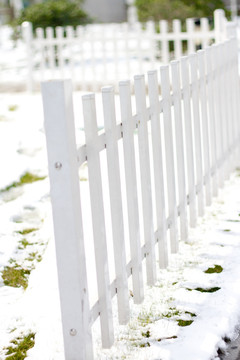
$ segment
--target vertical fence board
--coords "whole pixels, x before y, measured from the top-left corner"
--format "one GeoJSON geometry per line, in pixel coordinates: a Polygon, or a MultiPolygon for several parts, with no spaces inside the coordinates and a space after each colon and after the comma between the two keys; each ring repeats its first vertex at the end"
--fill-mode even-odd
{"type": "Polygon", "coordinates": [[[185,123],[186,145],[187,172],[189,198],[190,220],[190,226],[195,227],[197,218],[196,203],[196,193],[195,180],[194,159],[193,142],[192,119],[191,115],[190,92],[190,86],[188,58],[184,57],[180,61],[183,92],[183,103],[185,123]]]}
{"type": "Polygon", "coordinates": [[[130,81],[120,82],[119,89],[121,112],[121,116],[123,132],[124,158],[126,182],[127,201],[128,211],[129,227],[130,245],[132,265],[133,294],[135,303],[141,303],[144,297],[143,286],[142,261],[141,254],[140,232],[139,223],[139,213],[138,202],[137,185],[136,174],[135,155],[133,134],[134,130],[134,124],[132,116],[130,81]]]}
{"type": "Polygon", "coordinates": [[[212,174],[212,192],[213,196],[217,196],[218,192],[217,173],[217,155],[216,150],[217,152],[216,145],[216,123],[214,103],[214,75],[213,73],[214,65],[212,62],[212,53],[213,51],[211,47],[206,48],[206,72],[208,81],[207,88],[208,109],[209,119],[210,144],[211,148],[210,150],[211,157],[210,166],[212,174]]]}
{"type": "Polygon", "coordinates": [[[181,102],[181,91],[180,78],[179,61],[172,61],[171,64],[172,84],[173,94],[173,102],[175,125],[175,129],[177,164],[177,170],[178,174],[177,179],[178,183],[179,203],[180,230],[182,241],[187,240],[188,236],[187,210],[187,194],[186,190],[185,167],[184,149],[183,134],[183,124],[181,102]]]}
{"type": "Polygon", "coordinates": [[[147,281],[148,285],[153,285],[156,280],[156,266],[155,245],[155,241],[153,223],[153,214],[152,195],[150,171],[150,166],[149,147],[147,119],[146,102],[146,97],[144,75],[134,76],[134,84],[138,122],[138,138],[139,150],[140,166],[141,180],[142,202],[143,214],[144,234],[146,249],[147,281]]]}
{"type": "Polygon", "coordinates": [[[189,54],[193,53],[195,51],[194,34],[194,20],[192,18],[188,18],[187,20],[186,18],[186,25],[188,37],[187,41],[188,53],[189,54]]]}
{"type": "Polygon", "coordinates": [[[203,150],[204,172],[205,185],[206,201],[206,205],[211,205],[211,183],[210,164],[210,160],[209,137],[209,122],[207,108],[207,104],[206,81],[206,75],[205,54],[205,50],[200,50],[197,54],[198,59],[199,73],[199,82],[200,88],[199,95],[200,93],[201,116],[202,123],[203,145],[203,150]]]}
{"type": "Polygon", "coordinates": [[[161,80],[161,84],[163,104],[164,130],[165,137],[166,161],[167,179],[168,201],[169,212],[170,222],[170,233],[171,249],[172,253],[176,253],[178,250],[178,239],[177,216],[176,194],[175,175],[174,164],[173,141],[172,121],[171,112],[171,104],[170,89],[169,70],[169,66],[163,66],[160,68],[161,80]]]}
{"type": "Polygon", "coordinates": [[[168,26],[168,22],[165,20],[161,20],[159,23],[160,27],[161,43],[161,59],[164,64],[167,64],[169,61],[169,43],[167,38],[168,26]]]}
{"type": "Polygon", "coordinates": [[[165,193],[163,175],[162,145],[161,139],[160,120],[159,98],[158,79],[157,75],[157,71],[148,72],[148,79],[149,95],[151,114],[151,129],[152,141],[153,163],[154,170],[155,190],[155,201],[156,205],[157,225],[158,236],[159,258],[159,264],[160,268],[166,268],[168,265],[168,253],[167,230],[166,216],[165,203],[165,193]]]}
{"type": "Polygon", "coordinates": [[[174,19],[173,22],[173,31],[175,39],[174,40],[174,55],[175,59],[179,59],[182,55],[182,42],[180,37],[181,31],[181,21],[177,19],[174,19]]]}
{"type": "MultiPolygon", "coordinates": [[[[200,122],[199,101],[199,87],[198,70],[197,55],[193,54],[189,56],[190,74],[191,74],[192,96],[192,105],[194,136],[195,159],[196,169],[197,198],[198,200],[198,215],[203,217],[204,211],[203,185],[203,167],[202,150],[202,146],[201,142],[202,138],[200,122]]],[[[204,144],[204,138],[203,141],[204,144]]]]}
{"type": "Polygon", "coordinates": [[[116,120],[114,100],[114,93],[112,87],[102,89],[103,106],[106,137],[107,160],[108,164],[108,173],[110,197],[111,209],[112,226],[115,262],[116,280],[117,288],[118,308],[119,320],[120,324],[126,324],[129,320],[129,299],[127,278],[126,265],[126,257],[124,237],[123,211],[122,206],[122,201],[120,177],[119,160],[116,127],[116,120]]]}
{"type": "Polygon", "coordinates": [[[98,133],[96,115],[95,98],[94,94],[83,95],[83,112],[85,132],[86,138],[89,182],[91,206],[93,230],[97,276],[98,292],[100,308],[100,316],[102,339],[102,344],[104,348],[110,348],[114,340],[113,329],[113,325],[109,276],[108,260],[106,238],[104,210],[102,188],[102,184],[99,153],[97,147],[97,141],[98,133]]]}
{"type": "Polygon", "coordinates": [[[82,217],[80,201],[80,194],[78,174],[78,167],[76,154],[75,131],[73,113],[71,81],[54,81],[48,82],[42,84],[42,90],[47,144],[52,206],[54,223],[54,227],[59,284],[64,340],[65,353],[66,359],[93,359],[92,340],[89,320],[89,306],[88,293],[82,224],[82,217]]]}

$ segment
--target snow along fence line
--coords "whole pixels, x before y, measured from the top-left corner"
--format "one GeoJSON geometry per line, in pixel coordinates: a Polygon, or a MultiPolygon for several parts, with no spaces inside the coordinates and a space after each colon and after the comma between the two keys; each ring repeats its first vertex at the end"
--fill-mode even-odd
{"type": "Polygon", "coordinates": [[[67,80],[46,82],[42,84],[42,88],[49,167],[59,283],[66,359],[93,359],[91,326],[100,317],[102,344],[106,349],[114,343],[112,297],[117,296],[119,324],[126,324],[129,320],[129,289],[131,289],[135,303],[141,303],[144,298],[144,276],[148,285],[154,285],[156,280],[156,266],[167,267],[170,254],[178,252],[179,240],[188,240],[188,228],[196,226],[197,216],[202,216],[206,205],[210,205],[213,198],[235,167],[239,157],[240,125],[239,121],[240,105],[237,40],[233,38],[221,44],[212,46],[160,68],[160,83],[157,70],[148,72],[148,97],[146,91],[144,75],[134,76],[134,95],[137,112],[133,114],[130,81],[119,82],[120,113],[121,119],[117,124],[113,87],[102,88],[102,96],[105,131],[98,133],[97,117],[102,109],[96,108],[94,93],[82,97],[86,143],[80,147],[76,146],[71,81],[67,80]],[[87,208],[85,193],[88,187],[90,195],[92,232],[94,240],[94,249],[87,260],[85,252],[90,236],[83,237],[87,208]],[[89,292],[93,285],[86,268],[90,265],[90,273],[94,270],[93,259],[95,255],[98,300],[91,306],[89,299],[89,292]],[[87,163],[89,180],[79,183],[79,167],[87,163]],[[109,192],[108,196],[111,223],[106,225],[105,190],[109,192]],[[103,183],[104,169],[102,157],[106,157],[107,169],[107,181],[103,183]],[[109,271],[109,264],[114,260],[114,270],[109,271]],[[108,239],[112,228],[111,244],[108,239]],[[82,184],[85,190],[80,193],[82,184]],[[111,245],[114,249],[110,255],[111,245]]]}
{"type": "Polygon", "coordinates": [[[24,41],[26,45],[27,63],[28,68],[27,75],[27,84],[28,90],[34,89],[41,81],[61,78],[72,78],[76,89],[96,91],[102,86],[108,83],[117,84],[120,79],[128,79],[137,73],[144,73],[149,70],[154,69],[161,64],[167,64],[173,58],[178,59],[185,53],[190,54],[198,48],[204,48],[212,43],[224,40],[226,19],[223,10],[216,10],[214,16],[214,29],[210,30],[208,18],[199,19],[199,26],[195,24],[194,19],[187,19],[185,24],[181,24],[180,20],[175,19],[171,25],[164,19],[157,24],[150,22],[146,23],[146,29],[139,22],[133,26],[126,23],[120,24],[96,24],[84,26],[78,26],[75,31],[73,27],[57,27],[55,32],[53,28],[47,28],[45,32],[39,27],[33,35],[31,23],[25,22],[22,27],[24,41]],[[187,30],[182,32],[182,26],[187,30]]]}

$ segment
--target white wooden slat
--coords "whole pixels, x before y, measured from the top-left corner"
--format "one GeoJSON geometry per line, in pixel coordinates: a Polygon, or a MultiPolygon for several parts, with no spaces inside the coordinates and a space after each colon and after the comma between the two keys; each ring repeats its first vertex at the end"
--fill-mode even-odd
{"type": "MultiPolygon", "coordinates": [[[[66,28],[66,32],[68,53],[68,61],[70,69],[70,73],[71,79],[74,79],[75,77],[75,58],[73,49],[74,43],[74,28],[71,26],[67,26],[66,28]]],[[[73,83],[74,85],[76,84],[74,83],[73,83]]]]}
{"type": "Polygon", "coordinates": [[[210,144],[210,153],[211,157],[210,162],[210,166],[212,173],[212,192],[213,196],[217,196],[218,192],[217,173],[217,165],[216,132],[216,120],[215,116],[214,97],[214,73],[213,75],[214,68],[214,64],[212,63],[213,53],[212,47],[208,47],[206,50],[206,72],[208,80],[207,89],[208,108],[209,122],[210,144]]]}
{"type": "Polygon", "coordinates": [[[123,132],[124,161],[126,181],[126,186],[129,229],[130,245],[132,264],[133,264],[132,269],[133,291],[134,299],[135,303],[141,303],[144,297],[143,280],[142,268],[141,247],[140,237],[139,216],[138,200],[137,187],[136,172],[135,155],[133,134],[134,128],[134,124],[132,115],[130,81],[124,81],[119,83],[119,92],[120,98],[121,116],[123,132]]]}
{"type": "Polygon", "coordinates": [[[89,326],[89,311],[88,288],[86,281],[86,270],[83,235],[82,224],[82,217],[80,201],[80,194],[76,153],[75,130],[73,112],[71,82],[66,81],[55,81],[47,82],[42,84],[42,90],[48,157],[52,204],[58,273],[62,317],[64,341],[65,355],[66,359],[93,359],[91,330],[89,326]]]}
{"type": "Polygon", "coordinates": [[[180,72],[180,62],[177,60],[171,62],[171,75],[172,79],[173,101],[174,116],[175,126],[176,150],[177,162],[177,172],[178,174],[177,179],[178,183],[179,203],[180,230],[181,236],[181,240],[186,241],[188,238],[188,232],[187,209],[187,193],[186,189],[185,168],[184,146],[183,137],[183,121],[182,116],[181,95],[180,72]]]}
{"type": "Polygon", "coordinates": [[[212,200],[211,187],[211,181],[210,160],[210,156],[209,133],[209,121],[207,109],[207,104],[206,81],[206,73],[205,54],[205,50],[199,50],[197,54],[198,59],[199,75],[199,82],[200,88],[199,92],[200,96],[201,114],[202,125],[203,155],[204,169],[205,187],[206,201],[206,205],[210,205],[212,200]]]}
{"type": "Polygon", "coordinates": [[[224,186],[224,181],[227,179],[226,162],[225,156],[226,152],[226,135],[225,130],[226,112],[224,88],[225,87],[224,80],[224,56],[222,52],[222,44],[220,44],[216,46],[216,53],[218,68],[217,83],[218,81],[218,96],[219,96],[218,100],[218,104],[220,111],[221,114],[219,120],[219,129],[221,134],[220,141],[220,150],[221,156],[220,160],[222,164],[221,166],[222,182],[220,185],[224,186]]]}
{"type": "Polygon", "coordinates": [[[163,104],[164,129],[165,139],[166,166],[167,174],[168,205],[169,210],[170,224],[170,232],[171,252],[175,254],[178,250],[179,245],[178,242],[177,213],[176,195],[175,174],[173,143],[172,119],[171,114],[171,104],[170,89],[169,70],[169,66],[162,66],[160,69],[161,81],[161,85],[163,104]]]}
{"type": "Polygon", "coordinates": [[[187,19],[186,20],[186,25],[188,37],[187,44],[187,48],[188,54],[195,52],[194,34],[194,19],[190,18],[189,18],[187,19]]]}
{"type": "Polygon", "coordinates": [[[51,74],[52,78],[55,78],[55,54],[53,42],[54,36],[53,28],[49,27],[47,27],[46,30],[47,46],[47,50],[49,63],[49,67],[51,71],[51,74]]]}
{"type": "Polygon", "coordinates": [[[186,149],[187,170],[188,190],[189,199],[190,219],[190,226],[195,227],[197,219],[196,200],[196,191],[195,176],[194,163],[193,138],[192,123],[191,112],[190,95],[190,91],[189,66],[187,57],[182,57],[180,61],[181,74],[183,93],[183,101],[185,133],[186,145],[185,143],[186,149]]]}
{"type": "Polygon", "coordinates": [[[39,42],[40,60],[40,81],[44,81],[45,79],[45,66],[46,68],[45,59],[45,54],[44,37],[44,32],[42,28],[37,28],[36,31],[36,36],[39,42]]]}
{"type": "Polygon", "coordinates": [[[116,280],[118,305],[119,323],[122,324],[126,324],[129,320],[129,297],[126,267],[126,257],[124,237],[124,229],[123,216],[122,201],[120,177],[117,130],[113,87],[107,87],[102,89],[102,94],[106,140],[106,145],[108,168],[108,173],[110,197],[112,225],[115,264],[116,280]]]}
{"type": "Polygon", "coordinates": [[[108,348],[112,346],[114,340],[112,311],[110,290],[109,273],[107,249],[104,211],[100,162],[100,156],[98,150],[95,145],[98,134],[96,114],[95,97],[93,93],[82,97],[83,105],[83,112],[85,133],[86,139],[89,182],[93,231],[94,238],[95,256],[97,274],[98,294],[100,305],[100,317],[102,340],[102,344],[104,348],[108,348]]]}
{"type": "Polygon", "coordinates": [[[200,21],[200,30],[202,39],[201,43],[202,41],[202,48],[204,49],[208,46],[209,42],[209,39],[207,35],[209,31],[209,23],[207,18],[201,18],[200,21]]]}
{"type": "Polygon", "coordinates": [[[167,268],[169,261],[169,254],[167,236],[167,224],[166,220],[165,197],[165,193],[163,175],[163,171],[162,146],[160,124],[159,101],[159,93],[157,71],[148,72],[148,85],[150,105],[151,127],[152,144],[153,160],[154,174],[155,186],[155,200],[156,206],[157,224],[159,256],[159,268],[167,268]]]}
{"type": "Polygon", "coordinates": [[[159,23],[160,27],[161,41],[161,59],[163,63],[163,64],[167,64],[169,61],[169,43],[167,38],[168,26],[168,22],[165,20],[161,20],[159,23]]]}
{"type": "MultiPolygon", "coordinates": [[[[204,205],[203,188],[203,166],[202,145],[201,140],[203,140],[203,148],[205,144],[205,140],[202,137],[200,120],[199,97],[199,84],[202,80],[198,78],[198,60],[196,54],[191,54],[189,57],[190,72],[191,76],[192,94],[191,93],[192,103],[193,126],[194,132],[194,142],[195,154],[196,174],[197,193],[198,205],[198,215],[203,217],[204,213],[204,205]]],[[[208,170],[209,178],[210,176],[210,167],[208,170]]],[[[205,135],[203,132],[203,136],[205,135]]]]}
{"type": "Polygon", "coordinates": [[[181,21],[177,19],[174,19],[173,21],[173,25],[174,41],[174,55],[175,59],[179,59],[182,55],[182,42],[180,38],[181,30],[181,21]]]}
{"type": "Polygon", "coordinates": [[[224,180],[223,179],[223,173],[221,165],[221,161],[223,156],[222,147],[222,141],[221,120],[222,114],[220,104],[220,97],[219,90],[220,92],[219,85],[220,87],[219,80],[219,74],[221,70],[220,68],[219,61],[218,49],[219,45],[213,45],[212,48],[212,60],[213,70],[215,74],[214,78],[213,79],[213,93],[214,99],[215,121],[216,140],[217,160],[217,165],[218,169],[217,173],[218,177],[218,185],[219,187],[223,187],[224,180]]]}
{"type": "Polygon", "coordinates": [[[62,78],[64,77],[64,63],[63,48],[64,50],[63,44],[64,32],[64,28],[60,26],[59,26],[57,27],[56,28],[56,34],[57,42],[58,42],[56,55],[58,63],[58,69],[60,70],[59,73],[62,78]]]}
{"type": "Polygon", "coordinates": [[[155,244],[155,240],[153,222],[153,216],[152,193],[151,185],[150,162],[149,150],[148,129],[147,123],[148,119],[146,107],[146,100],[145,81],[143,75],[134,76],[134,84],[136,104],[136,109],[138,120],[138,138],[139,150],[140,166],[141,180],[142,202],[143,213],[144,235],[146,250],[147,285],[153,285],[156,281],[156,265],[155,244]]]}

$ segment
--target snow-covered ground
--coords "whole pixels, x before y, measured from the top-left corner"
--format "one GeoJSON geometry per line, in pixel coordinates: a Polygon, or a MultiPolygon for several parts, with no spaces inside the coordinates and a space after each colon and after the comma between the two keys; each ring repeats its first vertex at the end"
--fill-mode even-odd
{"type": "MultiPolygon", "coordinates": [[[[240,315],[240,170],[236,170],[214,201],[211,207],[207,208],[205,216],[199,220],[197,228],[191,229],[189,241],[185,243],[181,242],[179,254],[171,255],[170,265],[166,270],[158,270],[158,280],[156,286],[145,288],[145,301],[140,305],[134,305],[131,298],[131,320],[127,326],[118,326],[116,314],[116,298],[113,302],[115,317],[115,344],[110,350],[102,350],[98,320],[93,327],[95,359],[209,360],[218,358],[217,350],[226,346],[223,338],[233,338],[240,315]],[[216,265],[222,266],[223,271],[219,273],[204,273],[208,269],[216,265]],[[211,288],[214,292],[202,292],[211,288]]],[[[35,346],[28,351],[27,358],[33,360],[64,360],[54,241],[52,227],[51,211],[42,107],[40,94],[31,95],[21,94],[0,94],[0,164],[1,168],[0,189],[18,181],[22,175],[28,172],[47,178],[29,184],[18,186],[0,194],[0,274],[8,266],[18,265],[31,271],[27,289],[6,286],[0,276],[0,360],[6,359],[6,347],[10,346],[10,341],[26,334],[35,333],[35,346]]],[[[75,93],[75,112],[80,113],[79,100],[81,94],[75,93]]]]}

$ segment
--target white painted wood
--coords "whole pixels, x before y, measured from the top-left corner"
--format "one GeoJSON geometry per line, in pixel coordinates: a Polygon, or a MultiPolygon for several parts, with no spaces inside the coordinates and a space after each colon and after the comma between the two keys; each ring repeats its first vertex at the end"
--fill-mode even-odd
{"type": "Polygon", "coordinates": [[[217,160],[216,137],[216,120],[215,116],[214,97],[214,65],[212,61],[213,59],[213,50],[211,46],[206,49],[206,73],[208,81],[207,84],[207,88],[208,110],[209,122],[210,144],[210,166],[212,174],[212,195],[216,197],[218,193],[217,170],[217,160]]]}
{"type": "Polygon", "coordinates": [[[108,168],[109,190],[110,194],[111,214],[115,264],[116,280],[117,290],[118,308],[119,324],[126,324],[129,320],[129,295],[127,279],[125,243],[124,238],[124,230],[121,187],[119,162],[117,130],[113,87],[106,87],[102,89],[102,94],[106,140],[106,145],[108,168]]]}
{"type": "Polygon", "coordinates": [[[200,90],[199,90],[201,110],[202,134],[203,143],[202,148],[203,146],[203,151],[204,173],[205,185],[206,201],[206,205],[210,205],[212,200],[211,187],[210,161],[209,128],[209,122],[207,108],[207,104],[206,81],[206,75],[205,54],[205,50],[200,50],[197,54],[198,60],[199,76],[199,80],[200,90]]]}
{"type": "Polygon", "coordinates": [[[187,193],[186,189],[185,168],[184,146],[183,137],[183,128],[182,109],[181,100],[182,96],[181,92],[180,75],[180,64],[178,60],[176,61],[172,61],[170,65],[171,65],[172,88],[173,92],[173,107],[174,111],[175,131],[176,146],[177,166],[177,179],[178,183],[179,203],[180,230],[181,236],[181,240],[184,241],[188,239],[188,232],[187,209],[187,193]]]}
{"type": "Polygon", "coordinates": [[[44,81],[45,79],[45,66],[46,68],[45,59],[45,54],[44,37],[44,32],[42,28],[37,28],[36,31],[36,36],[38,40],[38,50],[40,54],[40,81],[44,81]]]}
{"type": "Polygon", "coordinates": [[[169,62],[169,43],[167,38],[168,26],[168,22],[165,20],[161,20],[159,23],[160,27],[161,41],[161,58],[163,63],[166,64],[169,62]]]}
{"type": "MultiPolygon", "coordinates": [[[[202,137],[200,119],[199,99],[200,95],[199,90],[199,83],[201,85],[201,79],[198,78],[198,59],[196,54],[189,55],[189,60],[191,79],[191,84],[192,94],[191,92],[192,104],[193,125],[194,133],[194,144],[195,154],[196,174],[197,193],[198,205],[198,215],[203,217],[204,213],[204,209],[203,184],[203,166],[202,145],[202,139],[203,141],[203,147],[204,147],[206,140],[201,138],[205,136],[205,133],[202,137]]],[[[209,177],[210,175],[210,168],[209,171],[209,177]]]]}
{"type": "Polygon", "coordinates": [[[138,198],[137,189],[135,155],[133,135],[134,127],[134,123],[132,115],[130,81],[124,81],[119,83],[119,89],[121,112],[121,116],[123,132],[124,160],[125,171],[128,214],[130,245],[132,265],[133,294],[135,303],[141,303],[144,297],[143,280],[142,268],[141,247],[140,237],[139,218],[138,198]]]}
{"type": "Polygon", "coordinates": [[[175,39],[174,40],[174,55],[175,59],[179,59],[182,55],[182,42],[180,37],[181,31],[181,21],[177,19],[174,19],[173,22],[173,31],[175,39]]]}
{"type": "Polygon", "coordinates": [[[151,126],[152,145],[153,159],[154,175],[155,185],[155,201],[156,205],[157,225],[158,237],[159,259],[159,268],[167,268],[169,261],[169,254],[167,236],[167,225],[165,203],[165,193],[163,175],[162,141],[161,140],[159,101],[159,91],[158,82],[157,71],[148,72],[148,85],[150,106],[151,126]]]}
{"type": "Polygon", "coordinates": [[[83,112],[85,133],[86,139],[89,182],[93,231],[94,239],[95,257],[97,273],[98,295],[100,307],[100,320],[101,326],[102,344],[104,348],[108,348],[112,346],[114,340],[112,312],[110,288],[108,260],[106,238],[105,221],[102,188],[102,184],[99,153],[96,145],[98,136],[96,113],[95,98],[94,94],[91,94],[82,96],[83,106],[83,112]]]}
{"type": "Polygon", "coordinates": [[[54,78],[55,78],[55,54],[53,42],[54,36],[53,28],[49,27],[47,27],[46,30],[46,36],[47,42],[46,40],[47,45],[48,63],[49,67],[51,71],[51,77],[54,78]]]}
{"type": "Polygon", "coordinates": [[[23,38],[26,46],[27,69],[28,74],[27,79],[27,91],[31,93],[32,91],[33,93],[34,79],[34,66],[32,49],[33,37],[33,33],[32,24],[29,22],[24,21],[21,26],[23,38]]]}
{"type": "Polygon", "coordinates": [[[163,103],[164,130],[165,138],[166,167],[167,173],[168,204],[170,221],[170,230],[171,252],[175,254],[178,250],[179,245],[178,242],[177,213],[176,195],[175,174],[173,146],[173,133],[172,128],[171,105],[170,89],[169,70],[169,66],[163,66],[160,68],[161,82],[161,87],[163,103]]]}
{"type": "Polygon", "coordinates": [[[207,36],[207,35],[209,31],[209,23],[207,18],[201,18],[200,21],[200,25],[201,29],[200,30],[202,38],[202,48],[205,49],[209,44],[209,40],[210,40],[207,36]]]}
{"type": "Polygon", "coordinates": [[[188,38],[187,42],[188,54],[195,52],[194,34],[194,19],[190,18],[186,19],[186,25],[188,38]]]}
{"type": "Polygon", "coordinates": [[[183,93],[183,102],[185,131],[186,147],[187,172],[188,190],[189,203],[190,215],[190,226],[195,228],[197,219],[196,200],[196,191],[194,159],[193,142],[192,119],[191,115],[190,92],[189,66],[187,57],[182,57],[180,61],[181,74],[183,93]]]}
{"type": "Polygon", "coordinates": [[[145,82],[144,75],[134,76],[134,84],[136,104],[136,112],[138,120],[138,134],[139,154],[140,162],[141,184],[143,216],[144,232],[144,237],[146,248],[146,257],[147,279],[148,285],[154,285],[156,281],[156,265],[155,244],[155,240],[153,222],[153,216],[152,193],[151,185],[150,162],[149,150],[148,129],[147,123],[148,119],[146,101],[145,82]]]}
{"type": "MultiPolygon", "coordinates": [[[[74,39],[74,30],[72,26],[67,26],[66,29],[66,35],[68,43],[68,61],[70,69],[70,73],[71,79],[74,79],[75,77],[75,68],[73,47],[74,39]]],[[[73,85],[76,86],[76,85],[73,81],[73,85]]]]}
{"type": "Polygon", "coordinates": [[[70,81],[53,81],[42,84],[42,90],[48,157],[49,173],[50,177],[52,209],[53,213],[54,227],[58,273],[63,329],[65,355],[66,359],[93,359],[92,340],[91,332],[89,324],[89,311],[88,288],[86,281],[86,270],[82,223],[82,217],[80,201],[80,194],[78,174],[78,167],[76,154],[75,131],[72,100],[72,91],[70,81]]]}
{"type": "Polygon", "coordinates": [[[63,41],[64,31],[63,27],[58,26],[57,28],[56,26],[56,36],[58,45],[57,46],[57,57],[58,65],[60,76],[62,79],[64,76],[64,67],[63,46],[63,41]]]}

